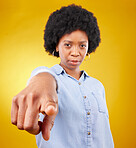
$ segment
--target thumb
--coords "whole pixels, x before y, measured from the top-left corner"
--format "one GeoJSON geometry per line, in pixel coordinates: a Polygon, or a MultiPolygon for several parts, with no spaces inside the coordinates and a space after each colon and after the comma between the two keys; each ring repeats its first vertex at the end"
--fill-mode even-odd
{"type": "Polygon", "coordinates": [[[54,122],[56,115],[48,116],[50,115],[45,115],[44,120],[43,118],[42,128],[41,129],[43,138],[47,141],[49,140],[50,136],[50,132],[54,124],[54,122]]]}
{"type": "MultiPolygon", "coordinates": [[[[50,132],[53,126],[55,118],[58,112],[58,100],[57,96],[53,99],[49,99],[45,102],[44,103],[44,99],[41,105],[41,107],[40,112],[44,114],[45,116],[43,120],[42,126],[41,129],[43,138],[47,141],[48,139],[49,141],[50,136],[50,132]]],[[[51,97],[46,97],[49,98],[51,97]]]]}

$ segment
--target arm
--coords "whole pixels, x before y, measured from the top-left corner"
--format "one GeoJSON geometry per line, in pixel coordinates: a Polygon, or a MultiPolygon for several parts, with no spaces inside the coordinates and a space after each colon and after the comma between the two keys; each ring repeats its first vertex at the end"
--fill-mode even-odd
{"type": "Polygon", "coordinates": [[[41,130],[42,132],[43,138],[46,140],[48,140],[50,136],[50,129],[52,128],[52,124],[58,112],[58,101],[56,89],[57,89],[57,84],[55,78],[50,74],[46,72],[42,72],[44,73],[40,73],[30,79],[29,83],[26,88],[25,88],[18,94],[13,98],[11,112],[11,122],[19,128],[17,129],[25,130],[32,134],[38,134],[41,130]],[[38,121],[39,116],[39,112],[45,113],[45,116],[43,122],[38,121]]]}

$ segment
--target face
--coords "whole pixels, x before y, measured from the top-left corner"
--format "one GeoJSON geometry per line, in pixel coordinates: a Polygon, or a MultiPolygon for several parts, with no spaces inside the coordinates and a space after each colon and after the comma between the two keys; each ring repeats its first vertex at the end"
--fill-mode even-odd
{"type": "Polygon", "coordinates": [[[87,53],[88,49],[88,38],[85,32],[80,30],[76,30],[69,34],[64,35],[60,40],[56,48],[56,51],[60,53],[59,54],[61,61],[60,65],[65,69],[73,70],[78,69],[79,69],[80,64],[81,64],[85,57],[87,53]]]}

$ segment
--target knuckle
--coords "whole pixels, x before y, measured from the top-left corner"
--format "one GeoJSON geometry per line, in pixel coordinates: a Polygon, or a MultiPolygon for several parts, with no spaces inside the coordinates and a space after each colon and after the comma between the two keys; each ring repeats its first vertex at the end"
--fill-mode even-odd
{"type": "Polygon", "coordinates": [[[23,111],[19,111],[18,114],[18,118],[19,122],[23,122],[24,116],[24,112],[23,111]]]}
{"type": "Polygon", "coordinates": [[[50,105],[55,107],[58,106],[57,102],[54,100],[49,100],[46,102],[46,106],[50,106],[50,105]]]}
{"type": "Polygon", "coordinates": [[[17,125],[17,121],[12,119],[11,118],[11,122],[13,125],[17,125]]]}
{"type": "Polygon", "coordinates": [[[24,125],[24,130],[28,131],[32,131],[33,130],[33,126],[31,125],[24,125]]]}
{"type": "Polygon", "coordinates": [[[16,104],[23,103],[25,101],[26,95],[22,94],[18,95],[14,97],[13,98],[12,103],[16,104]]]}
{"type": "Polygon", "coordinates": [[[22,124],[17,124],[17,128],[21,130],[24,130],[24,128],[22,124]]]}
{"type": "Polygon", "coordinates": [[[21,96],[20,94],[19,101],[21,103],[25,103],[26,97],[26,96],[22,94],[21,96]]]}
{"type": "Polygon", "coordinates": [[[58,98],[56,97],[51,97],[49,98],[48,96],[49,100],[48,98],[47,103],[56,104],[54,105],[58,104],[58,98]]]}
{"type": "Polygon", "coordinates": [[[12,100],[12,103],[17,103],[17,96],[14,96],[12,100]]]}
{"type": "Polygon", "coordinates": [[[47,104],[48,103],[56,104],[57,102],[54,100],[48,100],[47,104]]]}
{"type": "Polygon", "coordinates": [[[32,98],[33,98],[34,94],[35,93],[31,92],[27,95],[32,98]]]}
{"type": "Polygon", "coordinates": [[[24,93],[23,95],[22,93],[20,96],[21,99],[24,99],[25,97],[24,93]]]}

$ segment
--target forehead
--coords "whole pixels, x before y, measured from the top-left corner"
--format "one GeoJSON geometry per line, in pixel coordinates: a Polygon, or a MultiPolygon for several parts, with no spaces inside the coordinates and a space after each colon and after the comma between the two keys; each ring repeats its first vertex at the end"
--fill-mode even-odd
{"type": "Polygon", "coordinates": [[[74,31],[68,34],[63,35],[60,40],[60,42],[65,40],[74,41],[87,41],[88,43],[88,37],[86,33],[86,32],[79,30],[75,30],[77,31],[74,31]]]}

